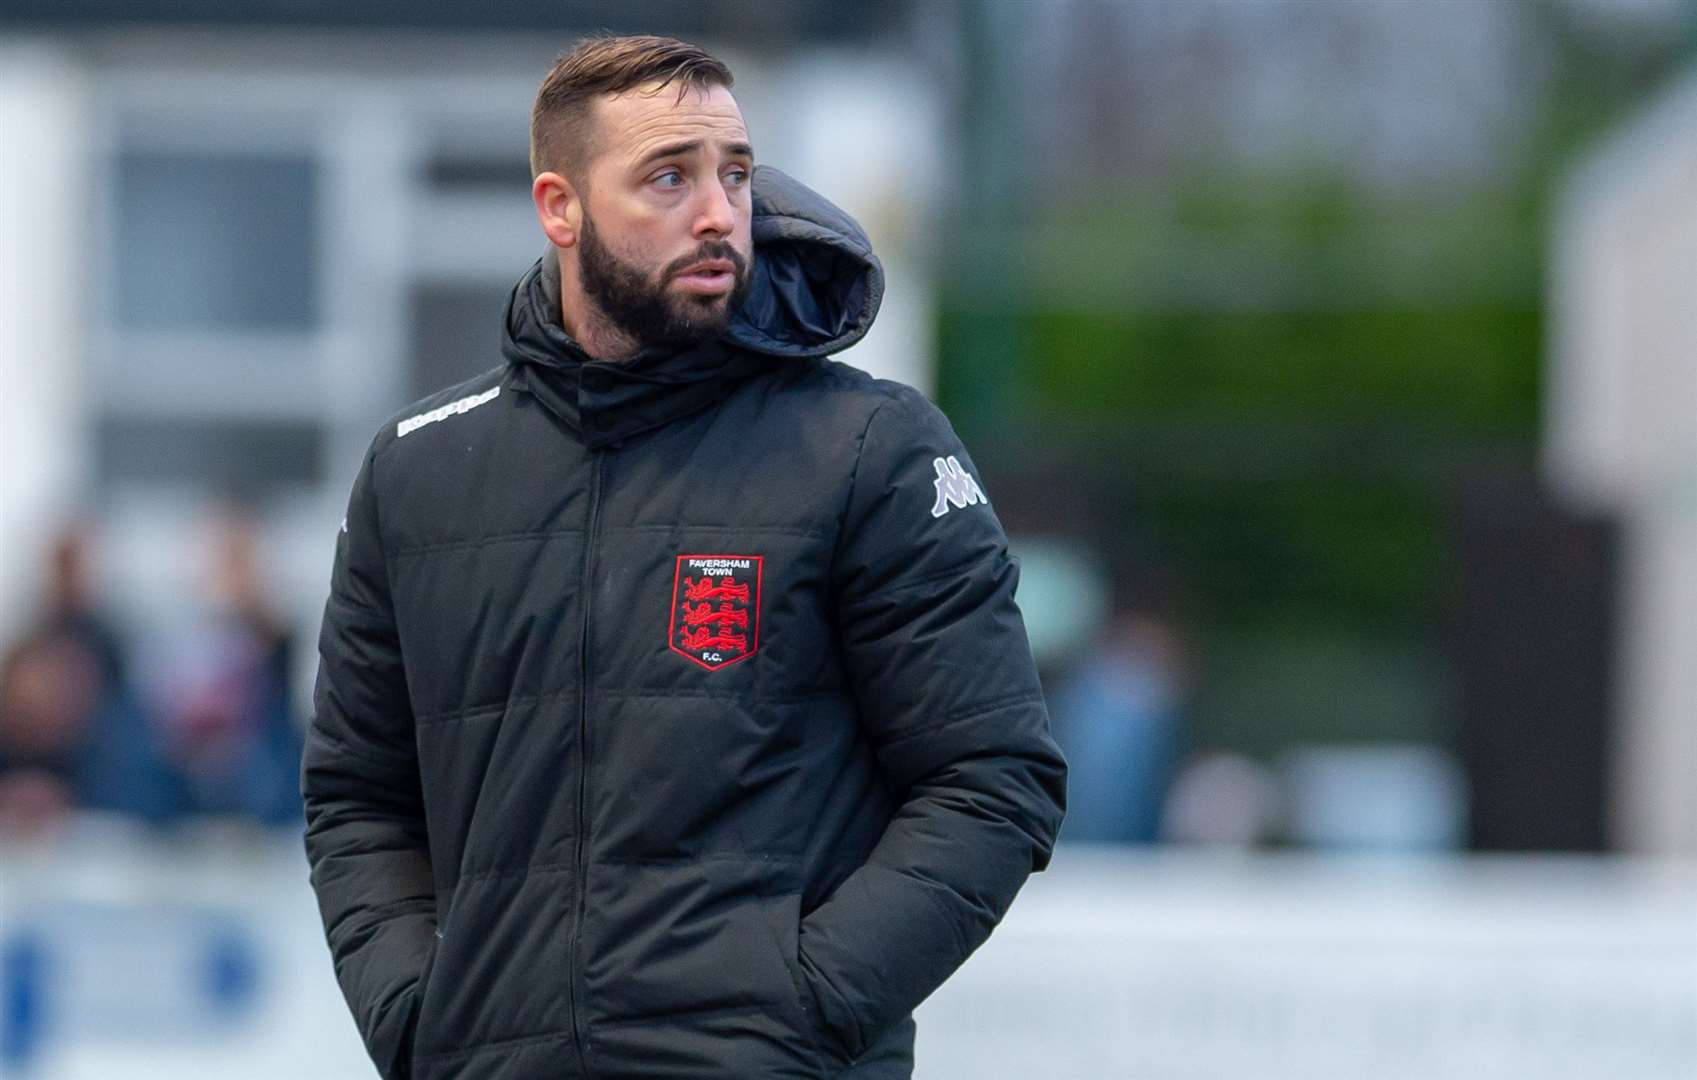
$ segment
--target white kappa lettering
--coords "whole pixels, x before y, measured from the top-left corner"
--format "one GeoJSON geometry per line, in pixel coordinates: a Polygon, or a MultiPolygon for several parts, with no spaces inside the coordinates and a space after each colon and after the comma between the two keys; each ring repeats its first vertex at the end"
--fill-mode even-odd
{"type": "Polygon", "coordinates": [[[956,455],[934,458],[936,499],[930,514],[935,518],[943,516],[951,507],[960,508],[978,504],[988,505],[988,500],[975,480],[961,465],[956,455]]]}
{"type": "Polygon", "coordinates": [[[400,421],[397,425],[396,438],[403,437],[424,426],[468,411],[492,400],[500,393],[500,387],[496,386],[483,393],[462,398],[426,412],[400,421]]]}

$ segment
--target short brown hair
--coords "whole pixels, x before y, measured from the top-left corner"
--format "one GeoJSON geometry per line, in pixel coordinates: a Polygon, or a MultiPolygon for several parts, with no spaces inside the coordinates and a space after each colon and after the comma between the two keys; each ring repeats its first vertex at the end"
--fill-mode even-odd
{"type": "Polygon", "coordinates": [[[530,157],[533,177],[545,171],[579,170],[587,157],[589,107],[592,99],[601,94],[616,94],[657,80],[660,89],[677,81],[680,99],[687,90],[732,85],[734,78],[725,64],[698,47],[675,39],[656,36],[604,36],[585,39],[556,60],[537,93],[532,112],[530,157]]]}

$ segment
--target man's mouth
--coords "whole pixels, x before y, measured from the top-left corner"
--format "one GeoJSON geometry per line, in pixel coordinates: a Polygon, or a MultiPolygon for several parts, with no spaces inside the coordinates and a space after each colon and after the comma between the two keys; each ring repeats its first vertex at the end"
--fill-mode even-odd
{"type": "Polygon", "coordinates": [[[729,259],[715,258],[700,261],[687,267],[673,275],[673,279],[686,291],[709,295],[728,292],[735,286],[735,264],[729,259]]]}

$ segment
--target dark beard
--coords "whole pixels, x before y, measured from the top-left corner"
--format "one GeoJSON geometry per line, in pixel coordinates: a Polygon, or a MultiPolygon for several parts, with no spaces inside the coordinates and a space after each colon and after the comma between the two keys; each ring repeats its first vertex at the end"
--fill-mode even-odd
{"type": "Polygon", "coordinates": [[[725,332],[732,316],[747,295],[750,283],[746,259],[726,241],[705,240],[694,252],[673,261],[660,272],[658,284],[651,283],[646,272],[621,260],[601,243],[586,212],[578,238],[580,281],[584,292],[602,316],[641,347],[688,347],[716,338],[725,332]],[[668,293],[666,287],[678,273],[706,259],[722,258],[732,262],[735,284],[731,292],[720,296],[678,295],[668,293]]]}

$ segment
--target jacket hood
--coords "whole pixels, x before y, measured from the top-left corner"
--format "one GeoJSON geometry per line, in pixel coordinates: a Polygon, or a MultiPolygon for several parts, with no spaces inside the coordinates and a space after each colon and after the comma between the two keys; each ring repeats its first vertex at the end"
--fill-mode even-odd
{"type": "Polygon", "coordinates": [[[861,339],[871,327],[885,290],[883,270],[862,227],[843,210],[783,172],[768,166],[756,166],[752,182],[754,266],[749,294],[725,335],[727,341],[754,352],[777,357],[814,357],[839,352],[861,339]]]}

